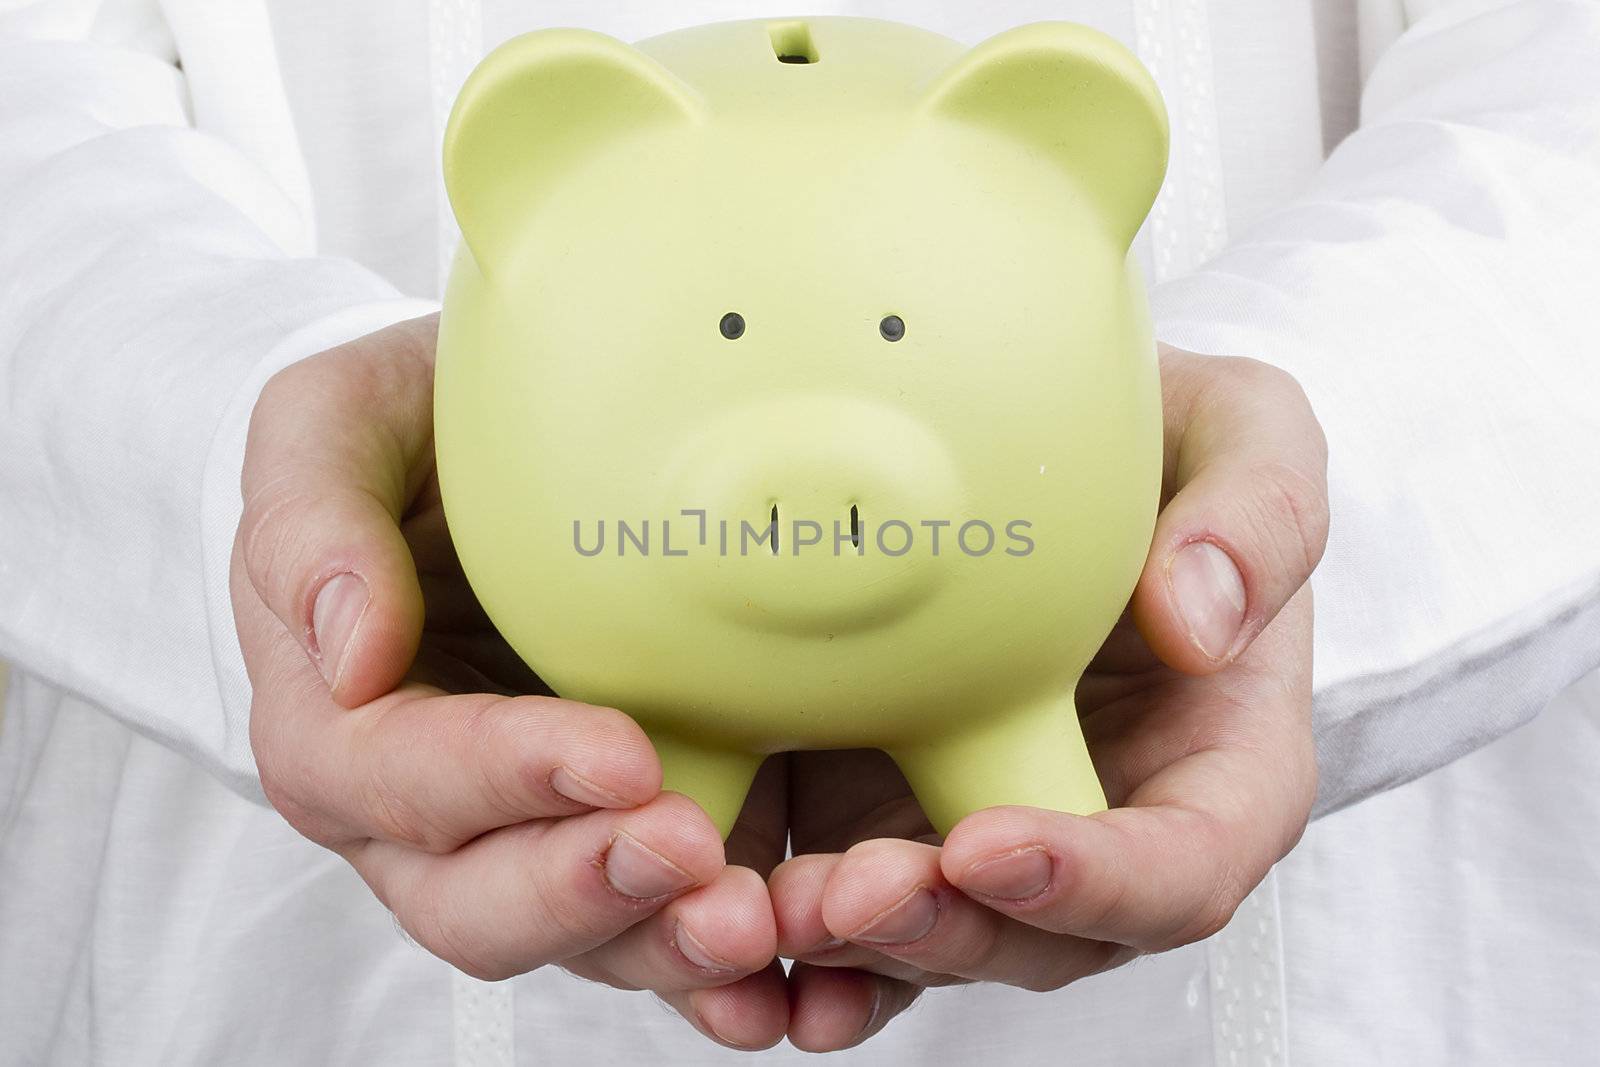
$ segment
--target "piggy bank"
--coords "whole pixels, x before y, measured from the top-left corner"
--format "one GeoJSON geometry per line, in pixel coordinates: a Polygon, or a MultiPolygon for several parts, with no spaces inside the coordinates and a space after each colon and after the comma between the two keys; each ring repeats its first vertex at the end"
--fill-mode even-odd
{"type": "Polygon", "coordinates": [[[984,806],[1018,803],[1086,814],[1106,805],[1073,707],[1076,682],[1126,605],[1149,548],[1162,477],[1159,379],[1143,286],[1128,250],[1164,178],[1166,114],[1148,73],[1114,40],[1072,23],[1028,24],[968,49],[934,33],[873,19],[808,18],[705,25],[629,46],[594,32],[550,29],[515,38],[490,54],[464,84],[444,140],[445,183],[464,238],[443,301],[435,390],[437,466],[449,528],[470,584],[507,642],[559,695],[627,711],[645,728],[663,763],[665,786],[695,798],[726,833],[764,756],[785,750],[878,747],[891,754],[939,830],[984,806]]]}

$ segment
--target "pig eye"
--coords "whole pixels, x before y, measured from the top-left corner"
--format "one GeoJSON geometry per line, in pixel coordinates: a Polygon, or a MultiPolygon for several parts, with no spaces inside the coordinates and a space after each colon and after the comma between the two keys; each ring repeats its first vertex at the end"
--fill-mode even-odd
{"type": "Polygon", "coordinates": [[[729,340],[736,340],[742,336],[745,331],[745,320],[738,312],[728,312],[721,319],[719,325],[720,335],[729,340]]]}
{"type": "Polygon", "coordinates": [[[892,314],[883,318],[879,325],[880,334],[886,341],[897,342],[905,336],[906,328],[904,321],[900,316],[892,314]]]}

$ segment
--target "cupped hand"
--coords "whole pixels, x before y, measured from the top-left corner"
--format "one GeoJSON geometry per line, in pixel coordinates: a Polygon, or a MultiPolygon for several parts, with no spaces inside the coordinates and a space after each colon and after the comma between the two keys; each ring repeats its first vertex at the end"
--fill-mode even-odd
{"type": "Polygon", "coordinates": [[[555,699],[498,636],[467,587],[447,534],[433,464],[432,385],[437,319],[431,316],[391,327],[291,366],[268,382],[253,413],[243,472],[244,511],[232,559],[231,588],[237,631],[252,685],[251,740],[267,798],[298,831],[347,859],[417,943],[471,975],[497,980],[551,964],[620,988],[655,990],[708,1036],[737,1047],[763,1047],[781,1039],[788,1018],[783,972],[774,960],[775,928],[763,871],[728,864],[717,830],[692,801],[660,790],[661,768],[643,731],[618,711],[555,699]]]}
{"type": "Polygon", "coordinates": [[[1162,509],[1151,552],[1132,604],[1076,691],[1085,736],[1112,809],[1089,818],[1015,806],[976,812],[939,841],[892,762],[873,752],[795,754],[786,763],[792,853],[770,878],[781,955],[792,958],[790,1040],[816,1052],[849,1047],[871,1037],[929,986],[988,980],[1037,990],[1052,989],[1135,958],[1205,938],[1224,926],[1245,896],[1299,839],[1314,799],[1316,775],[1310,728],[1311,602],[1306,580],[1322,553],[1327,526],[1325,441],[1303,395],[1290,377],[1253,361],[1211,358],[1165,349],[1162,365],[1167,447],[1162,509]]]}
{"type": "Polygon", "coordinates": [[[653,989],[706,1035],[736,1048],[765,1048],[787,1033],[801,1048],[840,1048],[869,1037],[928,984],[987,979],[1042,989],[1214,930],[1303,827],[1315,781],[1309,741],[1309,593],[1296,594],[1321,551],[1326,519],[1321,435],[1293,381],[1258,364],[1164,353],[1168,440],[1165,503],[1150,560],[1130,609],[1077,694],[1088,740],[1115,809],[1088,819],[1024,809],[994,809],[968,818],[940,846],[892,764],[875,753],[780,756],[765,768],[726,849],[694,804],[659,790],[660,768],[643,733],[622,713],[553,699],[498,636],[472,597],[448,542],[432,464],[431,393],[435,319],[400,324],[296,365],[273,379],[257,404],[244,469],[245,513],[234,552],[233,591],[239,634],[254,689],[251,734],[267,796],[300,832],[346,857],[418,942],[470,974],[497,979],[552,963],[615,987],[653,989]],[[787,980],[772,956],[779,946],[800,961],[787,980]],[[763,884],[789,843],[796,854],[763,884]]]}

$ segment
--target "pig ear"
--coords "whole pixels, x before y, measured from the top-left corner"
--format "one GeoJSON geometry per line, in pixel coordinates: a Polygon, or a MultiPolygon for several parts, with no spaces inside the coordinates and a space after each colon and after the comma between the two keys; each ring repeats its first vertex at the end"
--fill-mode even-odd
{"type": "Polygon", "coordinates": [[[1166,110],[1150,74],[1123,45],[1101,33],[1072,23],[1049,22],[1023,26],[1000,34],[978,45],[936,78],[923,101],[929,112],[994,129],[1058,163],[1090,198],[1125,250],[1151,208],[1164,178],[1169,147],[1166,110]]]}
{"type": "Polygon", "coordinates": [[[656,125],[697,122],[703,110],[698,94],[660,64],[611,37],[590,30],[556,29],[524,34],[496,48],[469,76],[452,110],[443,145],[444,177],[449,199],[465,239],[481,269],[488,274],[516,242],[526,239],[528,216],[561,173],[616,140],[656,125]]]}

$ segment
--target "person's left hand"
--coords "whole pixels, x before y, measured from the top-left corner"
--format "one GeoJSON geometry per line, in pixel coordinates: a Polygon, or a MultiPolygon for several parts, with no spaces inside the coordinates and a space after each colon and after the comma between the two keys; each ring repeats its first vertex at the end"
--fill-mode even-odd
{"type": "MultiPolygon", "coordinates": [[[[769,877],[781,955],[797,960],[791,971],[789,1039],[803,1050],[847,1048],[872,1036],[927,987],[976,980],[1049,990],[1135,958],[1205,938],[1225,925],[1241,901],[1300,837],[1314,798],[1316,777],[1310,727],[1311,603],[1305,581],[1321,555],[1326,533],[1325,443],[1303,395],[1290,377],[1251,361],[1207,358],[1168,349],[1162,354],[1168,460],[1162,510],[1149,560],[1130,608],[1077,689],[1078,713],[1111,810],[1087,817],[1019,807],[987,809],[962,820],[941,844],[892,762],[878,752],[792,754],[784,762],[793,856],[769,877]]],[[[747,808],[747,828],[760,821],[758,801],[747,808]]]]}

